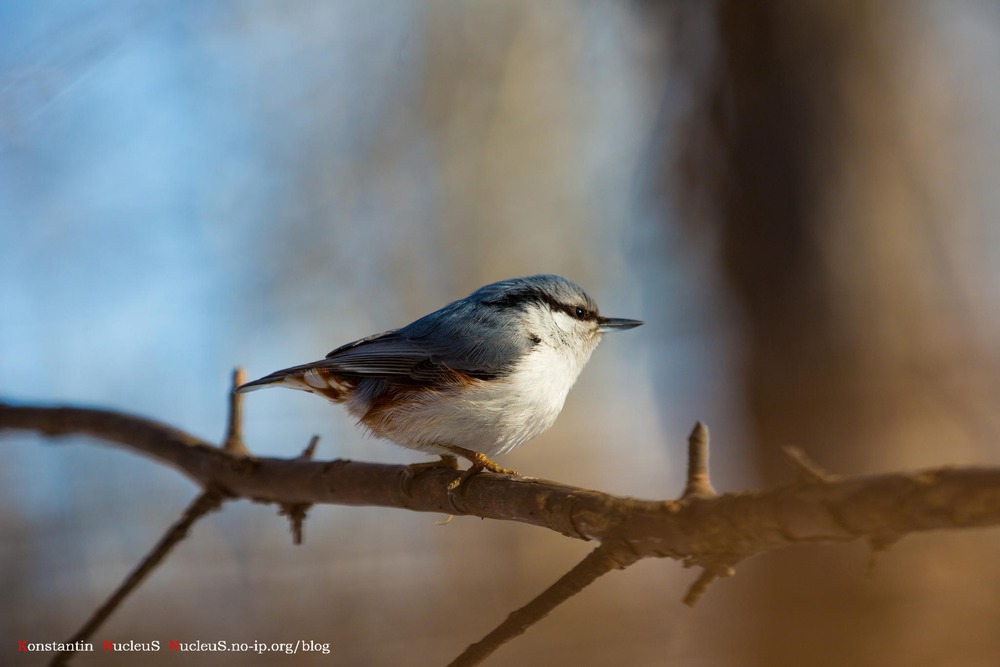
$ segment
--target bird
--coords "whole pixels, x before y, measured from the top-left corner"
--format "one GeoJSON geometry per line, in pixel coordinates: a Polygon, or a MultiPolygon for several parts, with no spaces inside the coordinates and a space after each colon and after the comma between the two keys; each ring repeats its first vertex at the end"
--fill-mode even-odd
{"type": "Polygon", "coordinates": [[[321,360],[283,369],[237,387],[238,394],[266,387],[283,387],[305,391],[343,405],[368,433],[417,451],[438,455],[442,460],[413,466],[447,465],[457,469],[457,455],[469,461],[471,466],[449,489],[481,470],[504,474],[517,474],[491,461],[550,428],[562,409],[568,393],[605,333],[640,327],[640,320],[603,317],[593,299],[577,284],[556,274],[541,274],[493,282],[401,328],[376,334],[339,346],[321,360]]]}

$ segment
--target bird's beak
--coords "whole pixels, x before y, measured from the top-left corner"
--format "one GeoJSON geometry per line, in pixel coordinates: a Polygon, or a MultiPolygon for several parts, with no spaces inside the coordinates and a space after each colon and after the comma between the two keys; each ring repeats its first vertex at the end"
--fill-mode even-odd
{"type": "Polygon", "coordinates": [[[645,323],[641,321],[628,319],[599,317],[597,320],[598,324],[598,331],[603,332],[631,329],[645,323]]]}

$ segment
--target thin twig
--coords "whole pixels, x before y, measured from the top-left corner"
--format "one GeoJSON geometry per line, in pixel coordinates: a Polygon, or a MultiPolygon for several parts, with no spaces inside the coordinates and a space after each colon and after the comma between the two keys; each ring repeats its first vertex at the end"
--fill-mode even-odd
{"type": "MultiPolygon", "coordinates": [[[[86,641],[110,616],[133,590],[137,588],[164,559],[174,547],[186,537],[191,527],[198,519],[219,508],[224,499],[223,495],[215,490],[205,490],[187,508],[181,518],[164,535],[156,546],[130,574],[114,592],[92,615],[76,634],[67,640],[65,644],[73,644],[86,641]]],[[[53,667],[66,664],[76,651],[72,650],[64,650],[54,656],[50,663],[53,667]]]]}
{"type": "Polygon", "coordinates": [[[815,462],[801,449],[793,446],[785,446],[782,450],[786,456],[795,466],[801,477],[806,481],[812,483],[825,483],[836,478],[824,470],[815,462]]]}
{"type": "Polygon", "coordinates": [[[279,508],[279,515],[286,516],[289,520],[290,529],[293,537],[293,544],[297,546],[303,543],[304,536],[303,525],[309,509],[313,505],[304,503],[298,504],[281,504],[279,508]]]}
{"type": "Polygon", "coordinates": [[[558,606],[581,591],[600,577],[613,570],[625,568],[638,560],[639,556],[622,544],[609,540],[590,552],[583,560],[551,586],[525,606],[511,613],[505,621],[478,642],[471,645],[451,663],[448,667],[470,667],[478,665],[505,643],[522,634],[530,627],[542,619],[558,606]]]}
{"type": "Polygon", "coordinates": [[[314,456],[320,439],[320,435],[313,435],[310,440],[307,446],[299,456],[299,460],[312,460],[314,456]]]}
{"type": "Polygon", "coordinates": [[[895,536],[872,536],[868,539],[869,549],[869,557],[866,568],[865,573],[867,577],[873,576],[877,564],[881,557],[891,549],[902,537],[897,535],[895,536]]]}
{"type": "Polygon", "coordinates": [[[723,560],[718,562],[705,565],[699,577],[689,588],[683,599],[684,604],[693,607],[703,595],[710,585],[719,578],[732,576],[735,572],[732,562],[723,560]]]}
{"type": "Polygon", "coordinates": [[[229,395],[227,427],[222,449],[228,453],[237,456],[249,456],[249,452],[244,444],[242,436],[242,417],[243,395],[236,392],[237,388],[246,382],[246,371],[241,367],[236,367],[232,374],[232,386],[229,395]]]}
{"type": "Polygon", "coordinates": [[[710,481],[709,464],[709,444],[710,438],[708,429],[702,422],[698,421],[689,437],[687,482],[682,498],[701,497],[711,497],[717,495],[710,481]]]}

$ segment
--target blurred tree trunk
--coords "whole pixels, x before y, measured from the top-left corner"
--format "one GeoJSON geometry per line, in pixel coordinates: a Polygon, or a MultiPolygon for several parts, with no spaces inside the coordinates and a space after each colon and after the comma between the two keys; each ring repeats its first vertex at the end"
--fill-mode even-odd
{"type": "MultiPolygon", "coordinates": [[[[797,444],[833,472],[870,472],[968,460],[977,446],[956,406],[976,405],[976,390],[953,379],[976,376],[973,348],[977,299],[966,280],[976,248],[969,244],[955,161],[948,156],[948,130],[938,109],[919,107],[919,93],[905,84],[936,73],[902,56],[913,39],[910,7],[876,0],[747,2],[731,0],[716,5],[717,51],[685,149],[683,189],[691,196],[691,212],[712,208],[720,226],[722,265],[746,322],[745,395],[764,484],[787,480],[791,473],[778,448],[797,444]]],[[[756,641],[756,662],[761,665],[986,664],[997,656],[998,595],[969,604],[983,574],[995,569],[994,557],[980,549],[956,556],[956,544],[906,544],[884,558],[874,578],[864,578],[864,554],[844,548],[791,551],[755,564],[753,600],[739,610],[756,641]]],[[[996,546],[994,535],[976,544],[996,546]]]]}

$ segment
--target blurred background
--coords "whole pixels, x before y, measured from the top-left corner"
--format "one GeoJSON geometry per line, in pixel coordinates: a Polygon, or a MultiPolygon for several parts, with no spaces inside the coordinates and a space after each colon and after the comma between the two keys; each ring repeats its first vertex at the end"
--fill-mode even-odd
{"type": "MultiPolygon", "coordinates": [[[[524,1],[122,2],[49,0],[0,4],[0,397],[25,403],[94,405],[149,416],[210,439],[222,438],[230,370],[239,363],[253,376],[319,358],[342,343],[410,321],[490,281],[539,272],[557,272],[585,286],[607,315],[645,319],[646,327],[609,337],[579,380],[556,427],[499,462],[531,475],[644,499],[674,497],[683,487],[685,437],[697,418],[713,428],[713,479],[720,492],[771,485],[792,479],[779,447],[795,444],[833,472],[862,475],[931,465],[998,465],[1000,287],[1000,5],[986,1],[786,0],[705,3],[524,1]]],[[[563,574],[593,547],[526,525],[418,514],[377,508],[313,507],[299,548],[273,507],[239,503],[207,518],[95,637],[95,641],[329,641],[332,655],[265,659],[274,664],[442,665],[563,574]]],[[[679,601],[695,574],[670,561],[646,562],[604,578],[494,656],[496,665],[995,665],[1000,644],[1000,534],[988,530],[907,537],[867,579],[864,544],[801,547],[752,559],[690,610],[679,601]]],[[[0,662],[41,665],[49,656],[16,654],[15,640],[58,641],[70,636],[145,554],[198,491],[186,478],[148,460],[82,439],[50,442],[25,433],[3,433],[0,484],[0,662]]],[[[246,401],[248,445],[258,455],[295,456],[318,433],[320,457],[410,463],[426,457],[361,435],[346,413],[302,392],[253,393],[246,401]]],[[[184,664],[246,664],[246,655],[185,654],[184,664]]],[[[136,656],[79,655],[78,664],[134,664],[136,656]]],[[[175,654],[142,655],[143,664],[177,664],[175,654]]]]}

